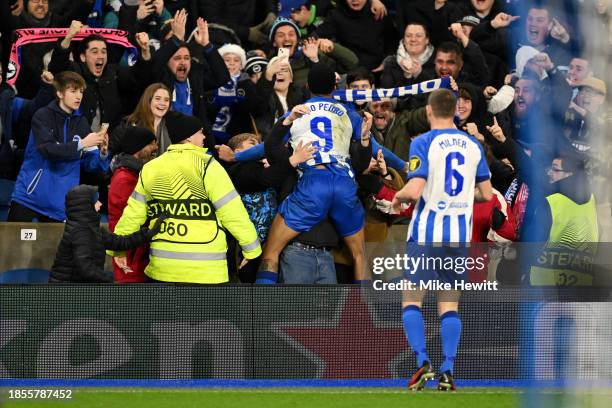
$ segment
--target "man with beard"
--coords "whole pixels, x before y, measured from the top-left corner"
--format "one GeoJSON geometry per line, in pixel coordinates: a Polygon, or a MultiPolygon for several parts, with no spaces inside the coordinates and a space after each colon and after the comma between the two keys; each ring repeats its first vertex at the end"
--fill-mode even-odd
{"type": "MultiPolygon", "coordinates": [[[[455,82],[462,83],[468,82],[483,87],[488,85],[489,74],[485,58],[477,44],[462,31],[461,24],[457,23],[453,25],[453,31],[460,42],[462,46],[454,42],[444,42],[437,47],[434,56],[434,68],[435,78],[441,78],[445,76],[450,76],[455,82]]],[[[416,95],[402,102],[402,109],[414,109],[425,106],[427,101],[427,94],[416,95]]],[[[423,80],[435,79],[423,77],[423,80]]]]}
{"type": "MultiPolygon", "coordinates": [[[[109,230],[113,232],[136,185],[140,171],[144,165],[152,159],[158,148],[155,135],[149,129],[131,126],[126,130],[125,137],[121,139],[121,153],[114,158],[111,164],[112,177],[109,190],[108,206],[109,230]]],[[[120,283],[145,282],[149,280],[143,272],[149,261],[149,245],[143,245],[127,252],[125,262],[114,260],[113,265],[114,281],[120,283]]]]}
{"type": "Polygon", "coordinates": [[[223,86],[231,80],[228,70],[223,59],[214,46],[210,41],[207,22],[199,17],[197,21],[197,31],[194,37],[195,42],[202,50],[203,62],[195,63],[192,59],[192,52],[185,42],[185,26],[187,18],[185,10],[180,10],[175,15],[172,25],[173,36],[160,47],[153,57],[154,71],[157,76],[157,81],[165,84],[171,91],[171,110],[197,117],[203,124],[204,132],[207,136],[205,142],[210,152],[215,152],[211,125],[207,118],[207,104],[205,93],[223,86]]]}
{"type": "Polygon", "coordinates": [[[530,123],[533,122],[534,112],[538,108],[541,97],[541,87],[539,82],[534,78],[528,76],[520,79],[515,83],[515,93],[513,109],[511,113],[512,129],[512,133],[513,137],[518,143],[529,144],[536,142],[542,143],[544,140],[536,140],[534,129],[530,129],[530,123]]]}
{"type": "Polygon", "coordinates": [[[85,79],[86,85],[81,108],[83,114],[91,124],[92,130],[98,131],[103,123],[109,123],[111,130],[118,124],[123,113],[124,114],[133,107],[122,106],[123,95],[138,93],[142,89],[144,84],[139,79],[144,77],[143,73],[148,67],[151,56],[146,33],[138,33],[136,37],[141,53],[137,63],[131,68],[122,67],[116,64],[109,64],[107,54],[107,44],[105,39],[98,35],[91,35],[83,39],[79,45],[79,53],[74,62],[70,62],[69,58],[72,39],[78,34],[83,27],[82,22],[74,20],[71,24],[67,36],[56,44],[48,69],[54,74],[68,70],[77,72],[85,79]]]}
{"type": "Polygon", "coordinates": [[[414,110],[404,110],[396,113],[397,99],[382,99],[381,101],[368,102],[368,110],[373,116],[373,125],[372,132],[377,141],[382,145],[390,150],[404,161],[407,162],[411,139],[416,136],[429,130],[429,125],[427,119],[426,112],[424,107],[418,108],[414,110]]]}
{"type": "Polygon", "coordinates": [[[434,62],[434,70],[438,78],[449,75],[453,77],[457,82],[469,82],[483,87],[489,84],[489,72],[485,58],[478,44],[469,38],[462,28],[461,23],[453,23],[450,28],[453,34],[457,38],[457,43],[449,42],[442,43],[437,47],[434,62]]]}
{"type": "MultiPolygon", "coordinates": [[[[11,17],[11,30],[15,29],[30,28],[48,28],[65,27],[69,26],[72,20],[85,21],[94,3],[94,0],[77,0],[71,1],[68,7],[56,13],[49,11],[49,0],[25,0],[25,7],[19,15],[11,17]]],[[[43,43],[39,44],[31,44],[23,47],[21,51],[21,61],[23,61],[20,74],[17,80],[16,86],[21,96],[25,98],[33,98],[38,90],[39,84],[30,78],[39,78],[43,70],[43,55],[53,48],[53,43],[43,43]]],[[[7,39],[11,37],[7,35],[7,39]]]]}

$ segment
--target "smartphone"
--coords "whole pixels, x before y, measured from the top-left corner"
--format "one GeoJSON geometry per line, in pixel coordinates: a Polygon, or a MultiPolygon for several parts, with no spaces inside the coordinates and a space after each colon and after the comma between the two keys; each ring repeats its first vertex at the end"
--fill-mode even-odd
{"type": "Polygon", "coordinates": [[[106,134],[108,130],[109,126],[109,123],[103,123],[102,122],[101,127],[98,133],[102,135],[106,134]]]}
{"type": "Polygon", "coordinates": [[[282,47],[278,49],[278,50],[277,56],[280,58],[289,58],[290,50],[289,48],[282,48],[282,47]]]}

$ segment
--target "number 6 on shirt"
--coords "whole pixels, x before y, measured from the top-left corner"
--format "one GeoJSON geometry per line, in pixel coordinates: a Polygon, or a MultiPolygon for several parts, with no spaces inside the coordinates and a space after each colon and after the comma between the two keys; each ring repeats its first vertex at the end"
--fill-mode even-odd
{"type": "Polygon", "coordinates": [[[456,196],[461,193],[463,188],[464,178],[460,173],[457,168],[465,163],[465,156],[459,152],[451,152],[446,157],[445,178],[445,192],[450,196],[456,196]]]}

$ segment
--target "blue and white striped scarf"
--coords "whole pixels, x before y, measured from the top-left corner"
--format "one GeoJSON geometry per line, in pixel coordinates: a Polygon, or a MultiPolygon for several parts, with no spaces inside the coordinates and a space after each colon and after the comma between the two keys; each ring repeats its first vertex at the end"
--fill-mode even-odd
{"type": "Polygon", "coordinates": [[[363,101],[377,101],[388,98],[400,98],[402,97],[428,93],[441,88],[451,89],[450,76],[427,81],[407,86],[392,88],[383,88],[375,89],[355,90],[345,89],[332,92],[332,97],[337,100],[350,102],[363,101]]]}

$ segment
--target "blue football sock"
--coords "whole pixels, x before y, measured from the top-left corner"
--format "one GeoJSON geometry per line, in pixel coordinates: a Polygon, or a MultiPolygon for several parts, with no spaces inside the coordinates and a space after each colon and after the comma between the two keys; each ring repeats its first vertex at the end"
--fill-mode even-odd
{"type": "Polygon", "coordinates": [[[442,373],[449,371],[453,374],[453,367],[461,334],[462,324],[457,312],[453,311],[445,312],[441,317],[441,324],[440,333],[442,344],[442,348],[444,356],[444,360],[439,371],[442,373]]]}
{"type": "Polygon", "coordinates": [[[405,335],[411,347],[415,353],[417,360],[417,366],[421,367],[425,361],[430,361],[426,351],[425,328],[424,322],[421,310],[419,307],[412,305],[403,308],[403,317],[402,317],[405,335]]]}
{"type": "Polygon", "coordinates": [[[256,275],[256,279],[255,283],[258,284],[276,284],[278,281],[278,274],[277,272],[265,271],[259,270],[256,275]]]}

